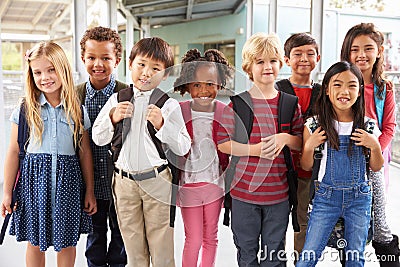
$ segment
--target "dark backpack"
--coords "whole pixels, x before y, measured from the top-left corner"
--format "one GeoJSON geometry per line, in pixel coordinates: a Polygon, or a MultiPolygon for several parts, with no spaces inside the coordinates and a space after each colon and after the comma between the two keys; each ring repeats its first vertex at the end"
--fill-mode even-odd
{"type": "MultiPolygon", "coordinates": [[[[251,133],[253,124],[254,116],[251,97],[248,91],[246,91],[235,96],[230,97],[235,115],[235,134],[233,140],[242,143],[247,143],[251,133]]],[[[283,150],[286,165],[288,170],[286,174],[289,188],[289,202],[292,215],[292,224],[295,232],[299,232],[300,229],[297,218],[297,173],[294,169],[293,161],[290,150],[286,145],[283,150]]],[[[282,92],[280,94],[278,113],[278,132],[291,132],[291,122],[298,104],[298,97],[282,92]]],[[[226,191],[224,205],[225,209],[224,218],[224,225],[229,225],[229,210],[231,207],[231,197],[229,193],[231,184],[235,173],[236,166],[240,157],[232,156],[229,167],[228,167],[226,172],[225,193],[226,191]]]]}
{"type": "MultiPolygon", "coordinates": [[[[130,129],[131,123],[131,118],[126,118],[118,122],[115,126],[114,133],[111,142],[111,153],[112,161],[116,162],[120,153],[123,144],[125,140],[126,136],[130,129]]],[[[171,195],[170,218],[170,226],[174,227],[175,216],[176,210],[176,198],[177,186],[179,182],[179,170],[176,166],[175,159],[176,161],[176,156],[169,150],[168,156],[168,166],[171,172],[172,178],[172,191],[171,195]]],[[[155,88],[150,96],[149,104],[153,104],[160,108],[162,108],[165,103],[170,97],[159,88],[155,88]]],[[[151,138],[156,147],[159,154],[160,158],[167,159],[167,157],[165,153],[160,140],[156,136],[156,131],[150,121],[147,121],[147,128],[151,138]]],[[[118,102],[129,101],[133,101],[134,93],[132,87],[128,87],[119,91],[117,97],[118,102]]]]}
{"type": "MultiPolygon", "coordinates": [[[[307,118],[312,116],[315,112],[314,108],[314,104],[318,95],[318,94],[321,89],[321,85],[317,83],[313,83],[312,88],[311,97],[309,105],[305,113],[301,115],[305,118],[307,118]]],[[[292,95],[296,95],[293,87],[291,83],[288,79],[283,79],[276,82],[276,89],[292,95]]]]}

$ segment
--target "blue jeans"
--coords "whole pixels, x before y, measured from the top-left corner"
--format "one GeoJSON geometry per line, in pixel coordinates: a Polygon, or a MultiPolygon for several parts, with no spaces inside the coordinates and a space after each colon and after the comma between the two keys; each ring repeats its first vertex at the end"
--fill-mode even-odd
{"type": "Polygon", "coordinates": [[[328,147],[327,153],[326,170],[322,182],[316,182],[315,191],[315,196],[313,202],[313,207],[308,224],[305,243],[296,267],[311,266],[315,266],[323,251],[327,243],[333,228],[339,217],[343,217],[345,225],[344,240],[338,240],[338,247],[344,248],[345,252],[346,266],[363,266],[365,261],[364,254],[371,214],[372,194],[370,182],[366,181],[365,170],[366,170],[365,157],[361,147],[357,147],[353,145],[351,155],[349,155],[348,147],[349,143],[349,136],[339,136],[340,144],[339,151],[328,147]]]}
{"type": "Polygon", "coordinates": [[[289,217],[289,203],[286,201],[273,205],[260,205],[248,203],[234,199],[232,199],[232,227],[234,242],[237,249],[237,259],[239,267],[278,266],[286,266],[285,239],[289,217]],[[259,264],[258,256],[259,252],[261,252],[259,264]],[[261,237],[261,251],[260,248],[260,235],[261,237]]]}
{"type": "Polygon", "coordinates": [[[127,258],[121,234],[119,229],[114,205],[112,201],[108,200],[103,200],[97,199],[97,212],[92,216],[93,230],[87,237],[87,242],[85,256],[86,254],[87,262],[89,267],[124,267],[127,263],[127,258]],[[107,233],[108,229],[107,220],[111,231],[111,239],[107,249],[107,233]]]}

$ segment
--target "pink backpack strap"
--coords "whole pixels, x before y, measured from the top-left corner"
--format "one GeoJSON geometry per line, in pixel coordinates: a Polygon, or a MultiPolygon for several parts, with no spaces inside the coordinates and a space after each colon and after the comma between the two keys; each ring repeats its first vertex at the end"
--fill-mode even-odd
{"type": "MultiPolygon", "coordinates": [[[[214,119],[213,122],[213,128],[212,132],[213,140],[217,148],[217,141],[218,129],[220,126],[223,113],[227,105],[220,101],[216,100],[215,101],[214,119]]],[[[217,150],[217,152],[220,164],[222,168],[224,171],[227,167],[229,162],[229,157],[228,155],[221,152],[222,151],[217,150]]]]}
{"type": "Polygon", "coordinates": [[[193,139],[193,127],[192,122],[191,105],[191,101],[189,100],[178,103],[180,104],[180,105],[184,121],[188,132],[191,138],[193,139]]]}

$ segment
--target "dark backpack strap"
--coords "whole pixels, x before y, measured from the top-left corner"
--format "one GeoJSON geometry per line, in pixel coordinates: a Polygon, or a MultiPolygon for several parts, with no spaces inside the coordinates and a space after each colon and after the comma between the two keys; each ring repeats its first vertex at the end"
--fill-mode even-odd
{"type": "Polygon", "coordinates": [[[233,109],[235,118],[235,133],[234,140],[241,143],[247,143],[252,130],[254,117],[253,108],[251,97],[248,91],[245,91],[235,96],[231,96],[230,99],[233,105],[233,109]]]}
{"type": "Polygon", "coordinates": [[[307,118],[312,116],[315,115],[315,106],[316,100],[320,90],[321,90],[321,85],[318,83],[314,83],[312,86],[312,90],[310,102],[308,107],[306,111],[303,115],[304,118],[307,118]]]}
{"type": "MultiPolygon", "coordinates": [[[[175,218],[176,212],[176,197],[179,181],[179,169],[177,165],[178,156],[171,152],[170,150],[168,154],[168,160],[160,140],[156,136],[157,132],[152,124],[148,120],[147,124],[147,128],[153,142],[154,143],[159,154],[161,159],[167,159],[169,168],[171,172],[172,178],[172,190],[171,194],[170,217],[170,227],[174,227],[175,218]]],[[[155,88],[150,96],[149,104],[153,104],[160,108],[162,108],[165,103],[169,98],[167,94],[158,88],[155,88]]]]}
{"type": "MultiPolygon", "coordinates": [[[[315,189],[315,181],[317,181],[320,168],[320,166],[322,158],[322,151],[324,148],[324,144],[320,144],[317,148],[314,149],[314,160],[312,170],[312,174],[311,179],[309,196],[311,201],[314,197],[315,189]]],[[[310,125],[311,134],[312,133],[314,133],[319,126],[320,126],[315,117],[312,118],[313,122],[310,125]]]]}
{"type": "MultiPolygon", "coordinates": [[[[254,117],[253,108],[251,97],[248,90],[237,95],[230,97],[233,107],[235,122],[235,132],[233,140],[242,143],[247,143],[249,139],[252,129],[254,117]]],[[[229,226],[230,217],[229,212],[231,208],[231,202],[230,189],[233,178],[236,170],[236,166],[240,158],[240,157],[232,155],[228,168],[226,169],[225,180],[225,188],[224,207],[225,209],[223,223],[224,225],[229,226]]]]}
{"type": "MultiPolygon", "coordinates": [[[[278,113],[278,131],[281,133],[290,133],[291,129],[291,122],[295,113],[298,103],[298,97],[291,95],[281,91],[280,95],[278,113]]],[[[293,170],[294,168],[293,162],[290,150],[286,145],[283,150],[286,164],[288,170],[293,170]]]]}
{"type": "Polygon", "coordinates": [[[280,80],[275,83],[277,87],[278,90],[286,93],[292,95],[296,95],[293,87],[291,83],[288,79],[283,79],[281,80],[280,80]]]}
{"type": "MultiPolygon", "coordinates": [[[[150,96],[149,103],[149,104],[153,104],[160,108],[162,108],[165,103],[169,98],[169,96],[161,90],[157,88],[155,88],[150,96]]],[[[166,159],[165,153],[161,142],[156,136],[157,131],[151,123],[150,121],[147,121],[147,125],[148,131],[153,142],[154,143],[159,154],[161,159],[166,159]]]]}
{"type": "MultiPolygon", "coordinates": [[[[297,176],[297,172],[295,171],[292,157],[291,152],[288,146],[283,147],[284,158],[288,172],[286,173],[289,190],[289,202],[291,210],[292,216],[292,222],[293,228],[295,232],[299,232],[300,228],[297,217],[297,207],[298,203],[297,196],[297,189],[298,185],[297,176]]],[[[291,133],[291,122],[294,116],[296,109],[298,105],[298,97],[281,91],[280,95],[278,113],[278,131],[281,133],[291,133]]]]}
{"type": "MultiPolygon", "coordinates": [[[[131,122],[130,118],[128,119],[124,119],[117,123],[116,123],[113,136],[111,140],[111,149],[110,153],[112,158],[112,162],[116,162],[117,160],[127,133],[129,132],[131,122]]],[[[133,102],[133,98],[134,94],[133,89],[130,87],[118,91],[117,98],[117,102],[129,101],[133,102]]]]}
{"type": "MultiPolygon", "coordinates": [[[[13,191],[12,198],[10,206],[13,211],[13,209],[17,200],[17,196],[19,181],[19,175],[22,170],[23,162],[26,152],[25,150],[28,145],[29,141],[29,125],[27,124],[25,112],[26,107],[25,104],[25,99],[21,102],[20,109],[18,127],[18,135],[17,140],[19,148],[19,169],[16,178],[13,191]]],[[[12,214],[7,214],[4,219],[2,227],[0,233],[0,245],[3,244],[4,239],[7,227],[12,214]]]]}

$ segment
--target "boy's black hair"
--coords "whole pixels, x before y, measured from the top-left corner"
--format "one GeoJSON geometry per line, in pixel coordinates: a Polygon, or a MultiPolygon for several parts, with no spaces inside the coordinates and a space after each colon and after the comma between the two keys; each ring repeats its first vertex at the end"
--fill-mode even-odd
{"type": "Polygon", "coordinates": [[[285,56],[289,58],[290,58],[290,54],[291,50],[297,47],[305,45],[313,45],[315,48],[317,55],[319,55],[319,47],[315,39],[308,33],[298,33],[291,35],[286,41],[284,45],[285,56]]]}
{"type": "MultiPolygon", "coordinates": [[[[337,120],[337,115],[329,98],[329,95],[326,94],[332,77],[337,74],[347,71],[351,71],[357,78],[359,82],[359,95],[356,101],[351,108],[353,112],[353,131],[357,128],[364,129],[365,104],[364,101],[364,83],[362,73],[356,65],[346,61],[341,61],[332,65],[326,72],[322,82],[322,87],[317,98],[315,108],[318,115],[318,121],[325,132],[330,145],[334,149],[338,150],[339,146],[339,141],[338,134],[334,126],[334,120],[337,120]]],[[[349,149],[351,152],[351,146],[354,141],[350,141],[349,149]]]]}
{"type": "Polygon", "coordinates": [[[154,60],[161,61],[164,65],[165,69],[167,69],[174,65],[174,55],[170,46],[166,41],[158,37],[151,37],[147,38],[144,38],[138,41],[133,47],[130,54],[129,59],[130,64],[132,63],[136,56],[140,56],[139,55],[148,57],[154,60]]]}
{"type": "Polygon", "coordinates": [[[108,28],[100,26],[96,26],[98,27],[91,28],[86,30],[80,42],[81,52],[81,56],[84,56],[86,44],[86,41],[90,40],[94,40],[99,42],[108,41],[109,41],[114,44],[115,53],[117,58],[121,58],[122,53],[123,49],[121,41],[119,34],[115,30],[108,28]]]}

